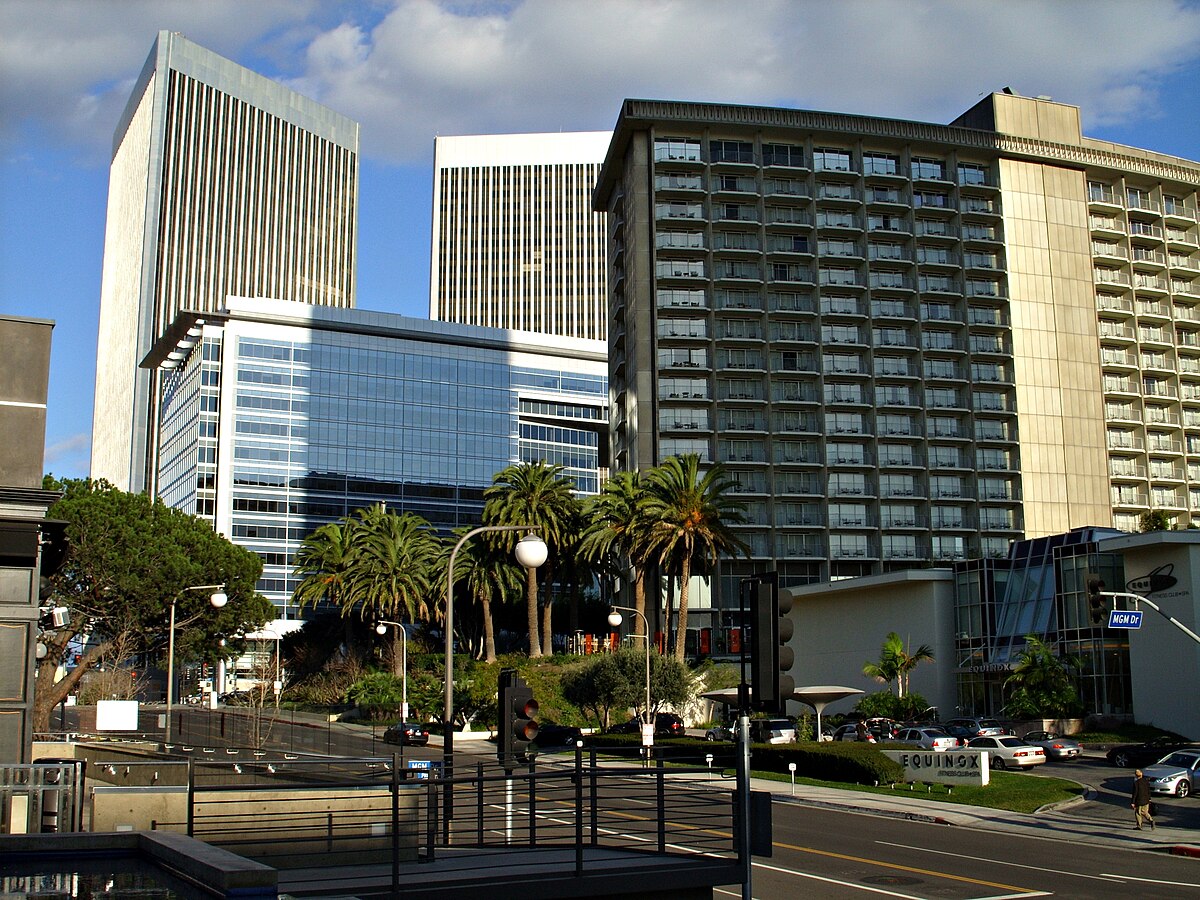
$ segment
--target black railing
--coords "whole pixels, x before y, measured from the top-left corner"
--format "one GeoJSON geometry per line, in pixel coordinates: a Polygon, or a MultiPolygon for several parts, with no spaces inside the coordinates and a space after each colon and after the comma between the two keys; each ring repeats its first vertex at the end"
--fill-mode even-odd
{"type": "Polygon", "coordinates": [[[573,756],[507,773],[495,766],[461,767],[449,781],[454,797],[454,816],[449,829],[442,828],[440,793],[447,782],[432,774],[399,769],[398,759],[296,760],[251,773],[243,762],[235,774],[230,762],[196,759],[189,768],[187,834],[278,868],[356,866],[375,866],[382,877],[389,869],[394,883],[408,865],[450,860],[461,869],[470,869],[474,858],[485,868],[488,855],[501,850],[548,850],[573,855],[574,873],[581,876],[602,855],[703,857],[735,863],[734,794],[707,768],[674,764],[668,769],[661,755],[650,766],[598,760],[596,752],[577,750],[573,756]]]}

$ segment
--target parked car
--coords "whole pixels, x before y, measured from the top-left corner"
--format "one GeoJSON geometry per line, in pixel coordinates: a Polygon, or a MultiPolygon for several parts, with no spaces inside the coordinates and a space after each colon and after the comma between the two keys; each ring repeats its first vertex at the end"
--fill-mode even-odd
{"type": "MultiPolygon", "coordinates": [[[[840,727],[834,732],[832,740],[837,741],[859,741],[859,731],[857,723],[849,723],[840,727]]],[[[870,743],[876,743],[877,739],[869,730],[865,730],[863,740],[870,743]]]]}
{"type": "Polygon", "coordinates": [[[790,720],[783,718],[774,718],[770,719],[750,719],[750,739],[752,743],[790,743],[796,741],[797,736],[794,724],[790,720]]]}
{"type": "Polygon", "coordinates": [[[572,726],[567,726],[554,723],[542,723],[533,741],[534,746],[542,749],[568,747],[574,748],[578,742],[582,741],[583,735],[580,728],[572,726]]]}
{"type": "Polygon", "coordinates": [[[1042,748],[1025,743],[1022,739],[1010,736],[1000,735],[977,737],[968,742],[967,748],[989,751],[990,765],[996,769],[1004,769],[1010,766],[1026,768],[1046,763],[1046,755],[1042,748]]]}
{"type": "Polygon", "coordinates": [[[428,745],[429,739],[429,732],[426,726],[418,723],[398,722],[388,727],[383,734],[383,741],[387,743],[416,746],[428,745]]]}
{"type": "MultiPolygon", "coordinates": [[[[655,718],[655,736],[676,737],[685,735],[685,729],[682,719],[677,715],[669,713],[656,713],[655,718]]],[[[624,723],[612,726],[608,729],[608,733],[619,734],[625,733],[632,734],[640,734],[643,723],[641,717],[634,717],[624,723]]]]}
{"type": "Polygon", "coordinates": [[[736,738],[732,727],[722,724],[711,726],[705,733],[705,739],[712,742],[719,741],[732,741],[736,738]]]}
{"type": "Polygon", "coordinates": [[[1061,736],[1049,731],[1032,731],[1023,736],[1023,740],[1029,744],[1041,747],[1044,751],[1048,759],[1070,759],[1080,755],[1083,748],[1077,741],[1061,736]]]}
{"type": "Polygon", "coordinates": [[[1153,765],[1147,766],[1142,770],[1149,782],[1151,793],[1170,794],[1181,798],[1189,796],[1200,784],[1200,750],[1184,750],[1171,753],[1153,765]]]}
{"type": "Polygon", "coordinates": [[[891,740],[894,742],[912,745],[926,750],[945,751],[959,747],[959,739],[951,736],[941,729],[930,726],[904,728],[891,740]]]}
{"type": "Polygon", "coordinates": [[[232,691],[218,695],[219,702],[223,704],[232,706],[239,705],[248,705],[251,701],[251,695],[249,691],[241,690],[232,691]]]}
{"type": "Polygon", "coordinates": [[[1129,768],[1150,765],[1175,750],[1192,748],[1189,742],[1166,736],[1160,736],[1139,744],[1129,744],[1116,746],[1107,751],[1106,757],[1111,764],[1124,768],[1129,768]]]}
{"type": "Polygon", "coordinates": [[[947,733],[964,741],[968,742],[977,737],[1009,734],[1007,728],[997,721],[993,719],[970,717],[959,717],[951,719],[940,725],[947,733]]]}

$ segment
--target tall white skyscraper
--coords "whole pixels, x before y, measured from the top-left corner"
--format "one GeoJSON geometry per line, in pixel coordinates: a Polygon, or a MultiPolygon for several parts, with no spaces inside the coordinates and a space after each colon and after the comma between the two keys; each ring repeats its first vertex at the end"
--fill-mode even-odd
{"type": "Polygon", "coordinates": [[[435,144],[430,319],[599,340],[606,339],[606,215],[592,210],[591,196],[612,134],[608,132],[437,137],[435,144]]]}
{"type": "Polygon", "coordinates": [[[177,33],[160,32],[114,134],[101,296],[91,473],[130,491],[155,490],[158,374],[139,365],[181,310],[209,311],[220,307],[228,295],[279,297],[306,303],[344,307],[354,306],[359,125],[311,100],[192,43],[177,33]]]}

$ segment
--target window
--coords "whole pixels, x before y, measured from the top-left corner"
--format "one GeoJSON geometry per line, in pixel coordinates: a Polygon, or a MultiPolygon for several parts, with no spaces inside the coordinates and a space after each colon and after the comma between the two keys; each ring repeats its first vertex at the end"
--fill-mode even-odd
{"type": "Polygon", "coordinates": [[[913,447],[907,444],[879,444],[879,466],[915,466],[915,455],[913,447]]]}
{"type": "Polygon", "coordinates": [[[961,185],[986,185],[990,184],[989,174],[987,166],[982,164],[964,163],[959,163],[958,168],[958,183],[961,185]]]}
{"type": "Polygon", "coordinates": [[[762,387],[759,381],[749,378],[730,378],[722,381],[722,398],[737,400],[757,400],[762,398],[762,387]]]}
{"type": "Polygon", "coordinates": [[[857,270],[847,268],[823,267],[819,270],[819,285],[841,285],[845,286],[861,284],[857,270]]]}
{"type": "Polygon", "coordinates": [[[831,533],[830,538],[830,555],[835,559],[858,558],[865,558],[869,554],[867,536],[862,534],[831,533]]]}
{"type": "Polygon", "coordinates": [[[671,367],[708,367],[707,351],[702,348],[680,348],[659,348],[657,355],[658,368],[671,367]]]}
{"type": "Polygon", "coordinates": [[[962,407],[962,402],[957,389],[946,387],[940,387],[934,388],[930,387],[925,390],[925,406],[932,409],[940,409],[962,407]]]}
{"type": "Polygon", "coordinates": [[[861,465],[866,464],[866,454],[865,447],[861,444],[841,442],[829,442],[826,446],[826,464],[861,465]]]}
{"type": "MultiPolygon", "coordinates": [[[[917,434],[914,420],[911,415],[883,414],[876,417],[877,431],[880,436],[911,436],[917,434]]],[[[880,464],[884,464],[882,458],[880,464]]]]}
{"type": "Polygon", "coordinates": [[[852,213],[832,210],[818,210],[816,216],[816,223],[818,227],[857,228],[857,223],[852,213]]]}
{"type": "Polygon", "coordinates": [[[873,260],[900,260],[907,259],[903,245],[892,243],[872,242],[868,244],[868,257],[873,260]]]}
{"type": "Polygon", "coordinates": [[[871,301],[871,313],[873,317],[896,317],[913,318],[913,312],[904,300],[894,299],[876,298],[871,301]]]}
{"type": "Polygon", "coordinates": [[[913,157],[911,164],[911,176],[913,180],[945,180],[945,163],[941,160],[931,158],[913,157]]]}
{"type": "Polygon", "coordinates": [[[721,289],[716,292],[717,309],[736,309],[745,310],[762,308],[762,300],[757,291],[741,289],[721,289]]]}
{"type": "Polygon", "coordinates": [[[873,329],[872,339],[873,345],[877,347],[894,346],[911,346],[912,341],[907,329],[902,327],[877,327],[873,329]]]}
{"type": "Polygon", "coordinates": [[[692,138],[665,138],[655,140],[655,161],[699,161],[701,156],[700,149],[700,140],[692,138]]]}
{"type": "Polygon", "coordinates": [[[847,172],[851,171],[851,155],[849,150],[837,148],[815,148],[814,153],[814,169],[818,171],[834,171],[847,172]]]}
{"type": "Polygon", "coordinates": [[[953,332],[929,329],[922,332],[922,348],[928,350],[946,350],[961,349],[953,332]]]}
{"type": "Polygon", "coordinates": [[[905,219],[900,216],[895,215],[872,213],[868,218],[868,230],[872,231],[895,232],[906,232],[909,230],[905,219]]]}
{"type": "Polygon", "coordinates": [[[858,326],[846,324],[830,324],[821,326],[821,338],[824,343],[862,343],[858,326]]]}
{"type": "Polygon", "coordinates": [[[725,174],[719,174],[713,177],[712,186],[712,191],[722,191],[752,193],[758,189],[754,177],[725,174]]]}
{"type": "Polygon", "coordinates": [[[659,378],[659,399],[707,399],[709,395],[708,383],[706,379],[700,378],[659,378]]]}
{"type": "Polygon", "coordinates": [[[919,245],[916,249],[916,258],[917,262],[925,264],[932,264],[951,265],[955,263],[954,256],[948,248],[919,245]]]}
{"type": "Polygon", "coordinates": [[[855,503],[830,503],[829,508],[829,524],[831,528],[848,527],[864,527],[868,524],[867,515],[867,508],[865,504],[855,503]]]}
{"type": "Polygon", "coordinates": [[[965,527],[966,515],[963,508],[956,506],[935,506],[932,510],[932,525],[934,529],[960,529],[965,527]]]}
{"type": "Polygon", "coordinates": [[[713,140],[709,142],[710,162],[754,163],[753,145],[749,142],[726,140],[713,140]]]}
{"type": "Polygon", "coordinates": [[[670,202],[660,202],[655,204],[655,213],[656,219],[703,219],[703,207],[698,203],[670,202]]]}
{"type": "Polygon", "coordinates": [[[764,143],[762,149],[764,166],[804,167],[803,147],[794,145],[773,143],[764,143]]]}
{"type": "Polygon", "coordinates": [[[925,359],[923,363],[923,370],[925,379],[961,379],[956,361],[944,359],[925,359]]]}
{"type": "Polygon", "coordinates": [[[929,479],[931,499],[943,498],[965,498],[963,477],[956,475],[931,475],[929,479]]]}
{"type": "Polygon", "coordinates": [[[889,175],[894,176],[899,175],[900,160],[896,155],[873,151],[863,151],[863,172],[867,175],[889,175]]]}
{"type": "Polygon", "coordinates": [[[829,477],[829,492],[831,496],[862,496],[866,494],[866,477],[864,473],[856,472],[830,472],[829,477]]]}
{"type": "Polygon", "coordinates": [[[746,339],[761,339],[761,328],[758,320],[738,319],[720,319],[717,324],[718,335],[723,338],[746,339]]]}
{"type": "Polygon", "coordinates": [[[853,187],[848,184],[819,182],[817,185],[817,198],[822,199],[849,200],[854,199],[854,194],[853,187]]]}
{"type": "Polygon", "coordinates": [[[882,355],[876,355],[874,361],[874,375],[879,376],[909,376],[911,372],[910,362],[907,358],[882,355]]]}
{"type": "Polygon", "coordinates": [[[917,495],[915,477],[910,474],[888,473],[879,475],[880,496],[885,497],[911,497],[917,495]]]}
{"type": "Polygon", "coordinates": [[[659,425],[662,430],[706,430],[710,427],[708,410],[688,407],[678,407],[662,406],[659,411],[659,425]]]}
{"type": "Polygon", "coordinates": [[[825,425],[827,434],[862,434],[866,433],[862,414],[857,413],[843,412],[827,412],[825,418],[825,425]]]}
{"type": "Polygon", "coordinates": [[[914,406],[911,389],[907,386],[896,385],[877,385],[875,389],[875,401],[877,406],[914,406]]]}
{"type": "Polygon", "coordinates": [[[918,286],[921,293],[929,292],[952,293],[956,291],[951,276],[941,275],[931,275],[921,274],[918,279],[918,286]]]}
{"type": "Polygon", "coordinates": [[[935,445],[929,448],[929,465],[931,469],[938,468],[964,468],[960,450],[956,447],[935,445]]]}
{"type": "Polygon", "coordinates": [[[890,203],[897,204],[901,202],[899,191],[895,188],[875,186],[868,186],[866,197],[868,203],[890,203]]]}
{"type": "Polygon", "coordinates": [[[802,253],[807,254],[811,253],[809,238],[805,235],[768,235],[768,252],[775,252],[802,253]]]}
{"type": "Polygon", "coordinates": [[[761,358],[757,350],[745,349],[728,349],[720,352],[718,358],[718,367],[733,369],[758,369],[762,368],[761,358]]]}
{"type": "Polygon", "coordinates": [[[702,181],[700,175],[696,174],[676,173],[657,173],[655,177],[655,190],[702,190],[702,181]]]}
{"type": "Polygon", "coordinates": [[[705,271],[703,260],[682,260],[658,259],[656,263],[656,274],[658,278],[677,277],[704,277],[705,271]]]}
{"type": "Polygon", "coordinates": [[[945,193],[933,191],[914,191],[913,198],[913,206],[916,208],[950,208],[949,196],[945,193]]]}
{"type": "Polygon", "coordinates": [[[857,354],[835,353],[827,353],[822,358],[822,367],[825,374],[861,374],[863,370],[861,357],[857,354]]]}
{"type": "Polygon", "coordinates": [[[729,203],[713,203],[713,218],[717,220],[730,221],[748,221],[757,222],[759,219],[757,207],[752,205],[729,203]]]}
{"type": "Polygon", "coordinates": [[[744,232],[718,232],[714,234],[714,249],[723,249],[757,251],[759,247],[758,236],[752,233],[744,232]]]}
{"type": "Polygon", "coordinates": [[[820,310],[822,314],[859,315],[861,311],[856,298],[836,295],[826,295],[820,297],[820,310]]]}
{"type": "Polygon", "coordinates": [[[704,249],[704,234],[700,232],[657,232],[656,237],[656,246],[660,249],[704,249]]]}
{"type": "Polygon", "coordinates": [[[764,180],[763,193],[768,194],[778,194],[801,197],[806,196],[805,183],[799,179],[783,178],[769,178],[764,180]]]}
{"type": "Polygon", "coordinates": [[[657,323],[657,333],[660,338],[682,337],[687,338],[703,338],[707,336],[707,319],[687,319],[660,317],[657,323]]]}
{"type": "Polygon", "coordinates": [[[863,402],[863,396],[862,385],[857,383],[825,383],[824,388],[824,402],[828,404],[839,403],[846,403],[859,404],[863,402]]]}
{"type": "Polygon", "coordinates": [[[860,256],[856,242],[852,240],[838,239],[822,239],[818,241],[818,252],[823,255],[842,256],[860,256]]]}
{"type": "Polygon", "coordinates": [[[682,307],[689,308],[706,308],[708,304],[704,290],[697,289],[692,290],[678,289],[661,289],[656,292],[656,303],[658,308],[682,307]]]}
{"type": "Polygon", "coordinates": [[[927,432],[929,437],[936,438],[957,438],[964,437],[966,432],[959,420],[951,417],[929,415],[927,419],[927,432]]]}
{"type": "Polygon", "coordinates": [[[771,263],[771,281],[810,282],[812,279],[811,271],[808,266],[792,263],[771,263]]]}
{"type": "Polygon", "coordinates": [[[758,263],[739,260],[717,260],[716,265],[717,269],[715,274],[717,278],[761,280],[762,276],[758,263]]]}

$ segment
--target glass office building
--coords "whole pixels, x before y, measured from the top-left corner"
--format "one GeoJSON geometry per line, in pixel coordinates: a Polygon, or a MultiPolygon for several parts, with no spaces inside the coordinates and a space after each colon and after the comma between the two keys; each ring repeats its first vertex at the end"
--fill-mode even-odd
{"type": "Polygon", "coordinates": [[[295,550],[312,529],[377,502],[422,515],[441,531],[479,524],[483,491],[498,471],[515,462],[544,460],[562,465],[581,493],[596,493],[607,472],[607,370],[603,343],[412,319],[392,314],[316,307],[282,301],[230,298],[217,313],[183,313],[146,363],[161,370],[163,402],[161,496],[167,504],[209,518],[217,530],[263,558],[265,568],[259,590],[276,604],[281,618],[296,618],[288,603],[295,584],[291,571],[295,550]]]}

